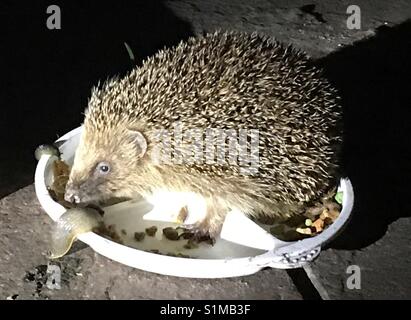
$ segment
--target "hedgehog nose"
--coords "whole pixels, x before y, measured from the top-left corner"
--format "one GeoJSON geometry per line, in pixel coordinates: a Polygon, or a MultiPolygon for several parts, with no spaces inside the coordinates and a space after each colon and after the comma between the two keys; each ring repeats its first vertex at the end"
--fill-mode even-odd
{"type": "Polygon", "coordinates": [[[64,199],[68,202],[77,204],[80,203],[80,198],[78,194],[74,191],[70,190],[67,190],[65,193],[64,199]]]}

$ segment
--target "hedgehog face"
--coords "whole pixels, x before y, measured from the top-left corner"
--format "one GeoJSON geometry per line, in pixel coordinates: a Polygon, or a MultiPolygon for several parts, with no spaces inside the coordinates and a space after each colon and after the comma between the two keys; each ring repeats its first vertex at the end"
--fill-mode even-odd
{"type": "Polygon", "coordinates": [[[65,199],[67,201],[79,204],[100,203],[111,198],[118,197],[132,198],[135,195],[129,194],[129,190],[136,189],[135,185],[141,179],[134,179],[139,172],[144,170],[143,157],[146,152],[147,146],[144,136],[138,131],[131,130],[127,129],[119,130],[113,134],[113,129],[110,133],[103,131],[96,133],[85,128],[75,156],[74,162],[66,188],[65,199]]]}

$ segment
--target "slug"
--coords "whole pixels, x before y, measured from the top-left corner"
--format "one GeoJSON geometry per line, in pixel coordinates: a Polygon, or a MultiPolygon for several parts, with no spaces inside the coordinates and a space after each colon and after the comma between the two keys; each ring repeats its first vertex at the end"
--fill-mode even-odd
{"type": "Polygon", "coordinates": [[[53,155],[59,157],[61,156],[61,154],[57,146],[53,144],[43,144],[39,146],[36,149],[34,154],[37,161],[39,161],[42,155],[53,155]]]}
{"type": "Polygon", "coordinates": [[[87,207],[88,208],[82,208],[78,207],[69,209],[61,216],[57,222],[57,225],[52,234],[52,247],[50,255],[50,259],[55,259],[63,256],[68,252],[78,235],[88,232],[100,227],[103,223],[103,219],[100,211],[96,209],[87,207]]]}

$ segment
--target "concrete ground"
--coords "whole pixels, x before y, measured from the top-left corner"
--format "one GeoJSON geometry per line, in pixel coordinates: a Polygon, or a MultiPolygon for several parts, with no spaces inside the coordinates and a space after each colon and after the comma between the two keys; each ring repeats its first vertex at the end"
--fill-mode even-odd
{"type": "MultiPolygon", "coordinates": [[[[303,270],[288,272],[281,270],[264,270],[254,275],[239,278],[210,280],[184,279],[158,275],[129,268],[109,260],[78,244],[76,250],[55,263],[62,273],[60,288],[55,288],[47,271],[52,269],[45,258],[51,221],[41,208],[35,196],[32,184],[35,163],[31,150],[36,145],[53,139],[76,125],[80,119],[68,115],[83,109],[92,82],[116,71],[116,58],[107,70],[100,68],[100,75],[91,68],[86,73],[95,76],[82,80],[77,75],[77,68],[81,70],[74,56],[71,71],[78,81],[66,80],[64,71],[56,75],[45,69],[46,76],[36,78],[38,88],[44,83],[50,85],[56,100],[50,100],[42,93],[41,104],[35,97],[20,100],[20,94],[15,94],[10,101],[25,109],[27,100],[40,108],[36,114],[11,111],[7,123],[24,116],[21,123],[29,127],[33,116],[36,124],[31,134],[17,140],[3,139],[0,160],[0,221],[0,299],[274,299],[322,298],[327,299],[411,299],[411,262],[410,257],[411,223],[411,207],[407,201],[410,177],[409,111],[406,107],[411,99],[409,87],[411,70],[411,25],[406,20],[411,18],[411,2],[403,0],[392,3],[384,1],[355,1],[361,10],[361,30],[347,29],[347,8],[351,1],[214,1],[172,0],[166,1],[153,1],[156,5],[145,10],[138,19],[156,20],[155,14],[161,12],[170,27],[165,33],[177,30],[174,42],[186,36],[219,29],[232,29],[265,33],[306,51],[324,68],[326,74],[341,93],[346,115],[346,143],[344,161],[347,173],[353,183],[356,196],[353,219],[341,235],[324,250],[315,262],[303,270]],[[59,123],[50,106],[57,101],[63,106],[66,100],[70,105],[61,109],[65,123],[59,123]],[[40,122],[42,130],[35,130],[40,122]]],[[[137,40],[128,42],[141,58],[167,43],[161,39],[162,32],[154,28],[146,29],[142,26],[137,40]],[[152,42],[144,41],[148,36],[152,42]]],[[[104,54],[116,54],[102,50],[92,52],[93,66],[107,65],[104,54]]],[[[0,125],[2,136],[9,138],[20,126],[0,125]]],[[[20,84],[21,77],[10,77],[7,83],[13,95],[12,83],[20,84]]],[[[90,65],[88,50],[77,54],[90,65]]],[[[25,61],[19,70],[34,68],[25,61]]],[[[9,38],[14,40],[14,29],[9,27],[9,38]]],[[[29,97],[33,89],[26,89],[22,91],[29,97]]],[[[21,60],[18,51],[11,53],[21,60]]],[[[50,64],[60,65],[58,59],[50,64]]],[[[7,7],[3,15],[7,21],[7,7]]],[[[72,38],[62,33],[65,40],[72,38]]],[[[44,55],[42,51],[33,54],[44,55]]]]}
{"type": "Polygon", "coordinates": [[[256,274],[247,277],[211,280],[207,279],[189,279],[158,275],[130,268],[108,259],[96,253],[91,248],[84,248],[66,256],[51,264],[59,267],[61,271],[61,280],[60,289],[53,289],[53,285],[47,282],[47,264],[48,236],[52,226],[51,220],[44,212],[39,204],[35,195],[33,186],[29,186],[0,201],[1,228],[0,241],[0,255],[2,259],[0,266],[0,298],[35,299],[212,299],[302,299],[286,272],[274,270],[264,270],[256,274]]]}

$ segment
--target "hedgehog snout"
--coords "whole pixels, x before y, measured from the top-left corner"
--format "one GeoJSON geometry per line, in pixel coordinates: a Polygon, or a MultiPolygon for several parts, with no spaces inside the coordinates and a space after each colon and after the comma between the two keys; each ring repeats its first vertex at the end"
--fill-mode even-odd
{"type": "Polygon", "coordinates": [[[77,204],[81,202],[81,199],[78,191],[71,189],[73,188],[68,188],[65,193],[64,198],[68,202],[77,204]]]}
{"type": "Polygon", "coordinates": [[[98,184],[94,179],[78,180],[74,179],[67,182],[64,198],[68,202],[76,204],[88,204],[93,203],[100,200],[101,195],[99,191],[98,184]]]}
{"type": "Polygon", "coordinates": [[[64,198],[67,201],[71,203],[78,204],[83,201],[84,201],[84,195],[82,195],[82,184],[72,181],[69,180],[66,186],[66,188],[64,198]]]}

